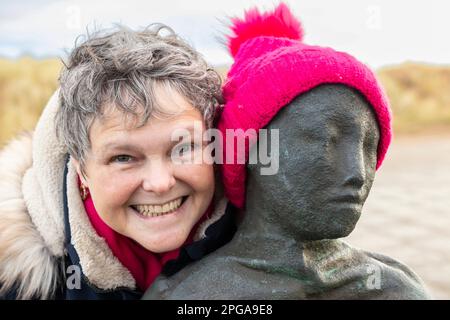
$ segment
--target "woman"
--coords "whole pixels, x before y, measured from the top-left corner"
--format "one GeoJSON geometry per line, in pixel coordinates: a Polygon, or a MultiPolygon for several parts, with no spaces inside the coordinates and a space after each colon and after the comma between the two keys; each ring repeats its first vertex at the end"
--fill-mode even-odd
{"type": "Polygon", "coordinates": [[[77,46],[71,54],[61,74],[59,91],[50,99],[33,134],[24,135],[7,146],[0,155],[0,298],[13,299],[138,299],[159,273],[169,275],[227,242],[235,231],[234,220],[225,200],[214,196],[214,169],[210,161],[194,162],[189,160],[205,153],[205,146],[197,136],[211,126],[220,100],[220,78],[196,52],[165,26],[155,25],[138,32],[122,28],[112,33],[100,32],[77,46]],[[194,133],[173,139],[173,133],[178,131],[194,133]],[[200,124],[201,132],[194,132],[195,124],[200,124]],[[163,36],[160,31],[170,31],[163,36]]]}

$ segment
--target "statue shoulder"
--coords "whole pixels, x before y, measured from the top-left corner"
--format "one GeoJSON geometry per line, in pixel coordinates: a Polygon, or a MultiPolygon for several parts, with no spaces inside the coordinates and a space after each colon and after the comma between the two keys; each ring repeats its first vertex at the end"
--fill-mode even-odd
{"type": "Polygon", "coordinates": [[[368,270],[375,282],[378,281],[381,287],[380,296],[377,298],[384,299],[418,300],[431,299],[431,297],[423,282],[417,274],[406,265],[390,257],[381,254],[370,252],[365,252],[373,263],[368,265],[368,270]],[[375,279],[379,276],[379,280],[375,279]]]}
{"type": "Polygon", "coordinates": [[[227,291],[227,283],[235,283],[234,277],[239,277],[240,272],[235,269],[240,267],[231,258],[213,253],[204,258],[187,266],[175,274],[169,277],[160,275],[149,288],[143,296],[143,300],[159,300],[188,299],[192,300],[203,299],[218,299],[219,289],[221,300],[228,290],[232,299],[234,291],[231,286],[227,291]]]}

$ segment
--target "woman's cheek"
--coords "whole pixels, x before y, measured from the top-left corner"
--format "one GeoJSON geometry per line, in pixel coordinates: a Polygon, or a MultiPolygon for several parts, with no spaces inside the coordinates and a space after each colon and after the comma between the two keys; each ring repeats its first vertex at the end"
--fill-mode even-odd
{"type": "Polygon", "coordinates": [[[109,198],[107,199],[117,206],[123,205],[128,202],[133,193],[134,190],[136,190],[138,182],[136,178],[136,175],[131,172],[123,172],[116,170],[115,171],[111,170],[111,171],[101,175],[98,180],[99,186],[103,191],[103,196],[109,198]]]}
{"type": "Polygon", "coordinates": [[[186,179],[189,179],[190,183],[189,183],[194,190],[198,192],[204,192],[213,191],[215,183],[214,178],[214,172],[213,165],[207,164],[200,164],[198,165],[193,165],[189,168],[185,168],[184,172],[187,174],[186,179]]]}

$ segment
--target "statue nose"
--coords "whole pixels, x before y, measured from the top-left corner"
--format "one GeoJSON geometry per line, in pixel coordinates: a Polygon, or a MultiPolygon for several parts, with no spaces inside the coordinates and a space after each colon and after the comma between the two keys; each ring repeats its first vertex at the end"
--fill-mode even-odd
{"type": "Polygon", "coordinates": [[[364,163],[364,157],[363,152],[361,148],[353,148],[345,155],[344,183],[345,186],[352,186],[360,189],[364,184],[366,176],[366,171],[364,163]]]}
{"type": "Polygon", "coordinates": [[[358,189],[362,188],[362,187],[364,184],[364,178],[361,172],[355,172],[351,174],[350,174],[345,178],[344,185],[347,186],[352,186],[357,188],[358,189]]]}

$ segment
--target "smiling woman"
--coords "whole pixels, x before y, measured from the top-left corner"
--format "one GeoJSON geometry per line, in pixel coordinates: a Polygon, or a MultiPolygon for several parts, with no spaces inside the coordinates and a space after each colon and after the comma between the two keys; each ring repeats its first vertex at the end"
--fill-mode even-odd
{"type": "Polygon", "coordinates": [[[167,27],[159,24],[140,31],[133,31],[122,27],[113,31],[102,31],[90,36],[73,50],[60,76],[60,88],[49,101],[33,134],[16,139],[1,152],[0,160],[0,298],[119,299],[137,299],[160,273],[170,275],[229,241],[235,230],[233,210],[215,187],[213,162],[174,161],[173,153],[185,161],[197,156],[208,156],[204,145],[198,143],[198,137],[173,139],[173,132],[181,131],[195,132],[194,127],[202,129],[196,135],[202,135],[211,126],[221,99],[220,78],[197,53],[167,27]]]}
{"type": "Polygon", "coordinates": [[[172,163],[172,149],[184,148],[185,157],[195,152],[202,152],[202,148],[190,148],[192,141],[171,142],[172,133],[181,129],[187,129],[197,122],[202,124],[202,132],[206,130],[201,113],[173,89],[166,89],[171,96],[164,94],[163,88],[157,87],[155,94],[159,99],[158,104],[162,110],[170,110],[173,115],[168,115],[162,118],[151,117],[145,125],[133,128],[132,124],[123,121],[123,114],[118,110],[111,108],[104,121],[94,120],[90,132],[91,147],[84,167],[87,176],[83,177],[80,163],[75,160],[78,172],[84,185],[88,187],[96,208],[104,221],[116,231],[134,240],[151,252],[166,252],[180,247],[187,238],[192,228],[206,210],[211,202],[214,191],[214,179],[213,166],[206,163],[194,164],[190,162],[172,163]]]}

